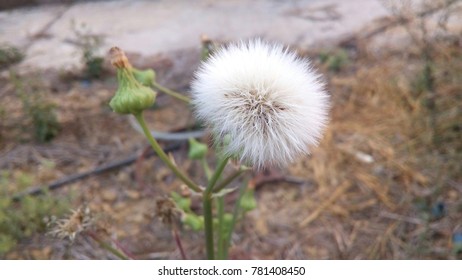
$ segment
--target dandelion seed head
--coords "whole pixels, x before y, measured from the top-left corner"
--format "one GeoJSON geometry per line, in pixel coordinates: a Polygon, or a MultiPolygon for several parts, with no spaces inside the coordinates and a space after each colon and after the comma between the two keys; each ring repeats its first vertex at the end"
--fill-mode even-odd
{"type": "Polygon", "coordinates": [[[222,140],[227,134],[231,140],[224,150],[229,156],[236,156],[243,162],[259,168],[272,165],[285,165],[295,160],[298,155],[310,153],[310,147],[317,145],[328,120],[329,98],[319,74],[314,71],[308,60],[302,58],[280,45],[272,45],[258,39],[229,45],[219,50],[201,65],[192,84],[193,102],[197,117],[203,121],[211,128],[216,140],[222,140]]]}

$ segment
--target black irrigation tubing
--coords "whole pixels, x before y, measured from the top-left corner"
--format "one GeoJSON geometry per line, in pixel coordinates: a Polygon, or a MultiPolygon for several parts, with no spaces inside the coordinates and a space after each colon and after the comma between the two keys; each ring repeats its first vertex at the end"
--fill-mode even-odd
{"type": "MultiPolygon", "coordinates": [[[[139,157],[138,153],[121,160],[112,162],[104,165],[99,166],[94,169],[84,172],[76,174],[71,175],[57,180],[47,185],[43,185],[33,186],[21,192],[16,194],[12,197],[13,201],[18,202],[24,197],[28,195],[38,195],[44,193],[45,190],[54,190],[69,184],[88,177],[94,175],[102,173],[114,169],[129,165],[135,162],[139,157]]],[[[165,148],[163,152],[167,153],[171,152],[180,148],[182,142],[177,142],[170,145],[165,148]]],[[[146,155],[147,157],[155,155],[155,152],[151,149],[149,153],[146,155]]]]}

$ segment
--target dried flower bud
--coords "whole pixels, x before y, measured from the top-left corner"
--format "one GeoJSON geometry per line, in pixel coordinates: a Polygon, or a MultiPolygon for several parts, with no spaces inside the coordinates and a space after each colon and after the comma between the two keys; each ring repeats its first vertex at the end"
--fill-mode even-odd
{"type": "Polygon", "coordinates": [[[117,69],[117,78],[119,86],[114,97],[111,99],[110,104],[111,108],[116,112],[122,114],[135,114],[139,113],[153,105],[155,101],[156,93],[149,87],[145,86],[136,79],[134,74],[134,70],[131,66],[123,51],[116,47],[113,47],[110,52],[112,56],[111,62],[117,69]]]}
{"type": "Polygon", "coordinates": [[[215,49],[216,47],[213,41],[204,34],[202,35],[201,36],[201,42],[202,46],[201,51],[201,60],[203,61],[207,60],[212,53],[215,49]]]}
{"type": "Polygon", "coordinates": [[[52,226],[52,230],[49,233],[59,238],[69,238],[72,242],[78,234],[88,228],[93,222],[90,211],[89,207],[82,206],[76,210],[72,210],[72,213],[66,218],[55,220],[50,223],[50,226],[52,226]]]}
{"type": "Polygon", "coordinates": [[[158,216],[162,223],[168,226],[171,226],[178,223],[180,219],[181,213],[181,211],[177,208],[175,203],[172,199],[166,198],[162,198],[156,201],[156,216],[158,216]]]}

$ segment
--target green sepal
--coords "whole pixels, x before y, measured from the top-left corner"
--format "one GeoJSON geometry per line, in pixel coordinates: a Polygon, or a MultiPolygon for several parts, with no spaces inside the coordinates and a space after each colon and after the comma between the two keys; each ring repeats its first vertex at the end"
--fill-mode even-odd
{"type": "Polygon", "coordinates": [[[135,78],[132,69],[128,68],[119,68],[117,71],[117,77],[119,85],[115,95],[111,100],[109,104],[112,109],[116,112],[122,114],[137,114],[150,107],[155,103],[156,93],[151,88],[144,86],[139,82],[135,78]]]}
{"type": "Polygon", "coordinates": [[[132,70],[134,76],[136,80],[144,86],[148,87],[152,87],[155,80],[156,75],[154,71],[152,69],[142,70],[141,70],[134,68],[132,70]]]}

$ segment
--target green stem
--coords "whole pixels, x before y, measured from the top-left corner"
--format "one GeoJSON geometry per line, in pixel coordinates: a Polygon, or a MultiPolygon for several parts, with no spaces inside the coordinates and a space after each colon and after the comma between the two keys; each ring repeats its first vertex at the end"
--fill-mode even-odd
{"type": "Polygon", "coordinates": [[[240,190],[239,195],[234,207],[232,220],[230,226],[229,231],[226,236],[226,240],[224,242],[224,248],[223,255],[224,259],[228,259],[228,252],[230,244],[233,231],[240,212],[240,206],[242,198],[246,190],[248,185],[248,181],[244,180],[243,184],[240,190]]]}
{"type": "Polygon", "coordinates": [[[211,199],[206,197],[204,193],[203,201],[204,221],[204,228],[206,243],[206,249],[207,259],[212,260],[214,259],[214,246],[213,231],[213,227],[212,206],[211,199]]]}
{"type": "Polygon", "coordinates": [[[218,232],[217,251],[217,255],[218,259],[224,259],[224,251],[225,239],[224,218],[225,211],[224,210],[224,196],[220,196],[216,198],[217,207],[218,223],[218,232]]]}
{"type": "Polygon", "coordinates": [[[224,157],[219,163],[217,168],[213,174],[209,181],[206,189],[203,194],[203,200],[204,222],[204,229],[206,241],[206,250],[208,259],[215,259],[214,245],[213,228],[212,200],[212,192],[213,188],[221,175],[230,157],[224,157]]]}
{"type": "Polygon", "coordinates": [[[206,193],[210,196],[214,187],[216,183],[220,177],[224,169],[228,162],[229,158],[230,157],[224,157],[219,163],[217,168],[210,179],[206,189],[205,192],[206,193]]]}
{"type": "Polygon", "coordinates": [[[222,190],[223,189],[233,181],[249,169],[246,167],[240,167],[239,170],[236,171],[225,179],[219,184],[214,188],[213,192],[216,193],[222,190]]]}
{"type": "Polygon", "coordinates": [[[156,89],[165,93],[184,102],[189,104],[191,101],[192,100],[188,97],[184,95],[174,91],[162,86],[154,81],[152,86],[156,89]]]}
{"type": "Polygon", "coordinates": [[[206,157],[202,158],[201,157],[200,161],[203,169],[205,173],[206,177],[209,182],[210,178],[211,180],[212,172],[205,158],[206,157]]]}
{"type": "Polygon", "coordinates": [[[145,135],[150,143],[152,147],[159,157],[172,171],[177,177],[185,183],[188,187],[196,192],[200,192],[202,191],[197,184],[196,184],[190,179],[180,170],[178,168],[170,159],[160,146],[158,142],[153,137],[148,129],[141,112],[134,115],[142,128],[145,135]]]}

